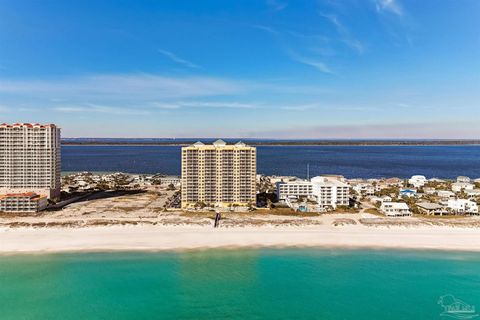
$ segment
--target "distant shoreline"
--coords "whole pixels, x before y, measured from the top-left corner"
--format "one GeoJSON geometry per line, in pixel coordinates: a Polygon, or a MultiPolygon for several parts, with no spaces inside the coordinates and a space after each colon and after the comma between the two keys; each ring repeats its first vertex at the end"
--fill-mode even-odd
{"type": "MultiPolygon", "coordinates": [[[[289,140],[267,141],[251,141],[245,140],[246,143],[253,146],[457,146],[480,145],[480,140],[394,140],[330,140],[307,141],[303,140],[293,141],[289,140]]],[[[62,146],[179,146],[177,147],[186,146],[194,143],[198,140],[184,141],[134,141],[130,142],[126,141],[105,141],[101,139],[96,140],[81,141],[69,140],[64,140],[61,142],[62,146]]]]}

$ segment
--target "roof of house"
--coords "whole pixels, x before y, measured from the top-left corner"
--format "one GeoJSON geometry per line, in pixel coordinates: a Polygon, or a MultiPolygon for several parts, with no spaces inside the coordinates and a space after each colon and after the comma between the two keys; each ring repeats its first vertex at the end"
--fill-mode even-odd
{"type": "Polygon", "coordinates": [[[425,180],[426,180],[426,177],[423,175],[414,175],[409,179],[412,180],[418,179],[425,180]]]}
{"type": "Polygon", "coordinates": [[[429,210],[434,210],[444,208],[440,205],[435,203],[425,202],[420,202],[422,203],[417,203],[417,206],[424,209],[429,210]]]}
{"type": "Polygon", "coordinates": [[[383,202],[382,206],[391,206],[392,208],[399,209],[406,209],[408,210],[409,208],[407,204],[403,202],[383,202]]]}

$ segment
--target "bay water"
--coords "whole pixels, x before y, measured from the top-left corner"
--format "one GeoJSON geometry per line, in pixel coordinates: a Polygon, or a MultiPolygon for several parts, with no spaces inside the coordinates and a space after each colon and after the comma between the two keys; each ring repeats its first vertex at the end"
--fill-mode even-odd
{"type": "MultiPolygon", "coordinates": [[[[392,177],[407,178],[416,174],[425,175],[429,178],[436,177],[453,179],[460,175],[464,175],[474,178],[480,177],[480,145],[459,145],[457,146],[261,146],[257,147],[257,173],[269,175],[292,175],[305,178],[307,174],[307,164],[310,169],[310,176],[325,174],[339,174],[351,178],[371,178],[392,177]]],[[[175,175],[180,175],[181,159],[181,146],[143,146],[121,145],[64,145],[62,149],[62,168],[63,172],[82,171],[144,173],[159,173],[175,175]]]]}

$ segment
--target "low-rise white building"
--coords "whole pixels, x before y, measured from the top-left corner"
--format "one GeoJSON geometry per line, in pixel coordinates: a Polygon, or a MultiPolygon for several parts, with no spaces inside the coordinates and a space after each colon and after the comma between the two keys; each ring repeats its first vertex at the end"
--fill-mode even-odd
{"type": "Polygon", "coordinates": [[[375,187],[371,184],[365,183],[359,183],[361,184],[357,184],[352,187],[354,191],[355,191],[359,194],[365,196],[370,196],[374,195],[375,191],[375,187]]]}
{"type": "Polygon", "coordinates": [[[301,197],[311,198],[313,195],[313,186],[311,182],[306,180],[296,180],[298,181],[280,182],[276,182],[277,188],[277,195],[279,200],[292,199],[297,199],[301,197]]]}
{"type": "Polygon", "coordinates": [[[179,186],[181,183],[181,179],[179,176],[175,176],[169,175],[171,176],[163,176],[155,177],[156,179],[160,184],[161,185],[170,185],[179,186]]]}
{"type": "Polygon", "coordinates": [[[311,199],[317,202],[320,207],[331,207],[335,209],[338,206],[348,206],[350,194],[348,184],[336,179],[336,177],[319,176],[313,178],[309,181],[303,180],[305,181],[280,182],[277,183],[277,195],[279,200],[296,199],[303,197],[311,199]]]}
{"type": "Polygon", "coordinates": [[[447,190],[438,190],[437,193],[438,197],[442,198],[443,199],[447,199],[455,197],[455,193],[451,191],[447,190]]]}
{"type": "Polygon", "coordinates": [[[427,182],[427,180],[425,176],[421,175],[413,175],[408,181],[409,184],[416,188],[419,188],[424,186],[427,182]]]}
{"type": "Polygon", "coordinates": [[[380,211],[387,216],[391,217],[406,216],[411,216],[412,214],[407,204],[402,202],[383,202],[380,208],[380,211]]]}
{"type": "Polygon", "coordinates": [[[430,215],[442,215],[446,212],[445,208],[441,205],[436,203],[426,202],[421,202],[416,204],[418,208],[422,213],[430,215]]]}
{"type": "Polygon", "coordinates": [[[437,192],[435,188],[428,187],[424,187],[423,190],[425,194],[430,194],[428,195],[435,194],[437,192]]]}
{"type": "Polygon", "coordinates": [[[474,184],[463,182],[457,182],[452,184],[452,191],[455,192],[460,192],[463,190],[473,190],[475,186],[474,185],[474,184]]]}
{"type": "Polygon", "coordinates": [[[292,182],[298,180],[298,178],[294,176],[270,176],[269,178],[271,183],[274,184],[276,184],[280,182],[292,182]]]}
{"type": "Polygon", "coordinates": [[[452,211],[455,213],[459,213],[478,214],[478,205],[474,202],[470,200],[464,199],[449,199],[447,203],[447,207],[452,211]]]}
{"type": "Polygon", "coordinates": [[[381,205],[384,202],[392,202],[392,198],[391,197],[386,195],[381,197],[373,196],[369,197],[370,202],[372,202],[374,204],[380,203],[381,205]]]}
{"type": "Polygon", "coordinates": [[[470,183],[471,181],[471,179],[469,177],[465,176],[458,176],[456,180],[456,182],[461,183],[470,183]]]}
{"type": "Polygon", "coordinates": [[[417,196],[417,191],[412,189],[403,189],[399,191],[399,196],[402,197],[408,197],[408,198],[417,196]]]}
{"type": "Polygon", "coordinates": [[[0,212],[23,213],[29,213],[38,212],[45,209],[48,204],[47,195],[39,195],[30,191],[29,193],[10,194],[2,195],[0,197],[0,212]]]}
{"type": "Polygon", "coordinates": [[[472,190],[466,190],[465,192],[469,198],[473,198],[480,197],[480,189],[474,189],[472,190]]]}

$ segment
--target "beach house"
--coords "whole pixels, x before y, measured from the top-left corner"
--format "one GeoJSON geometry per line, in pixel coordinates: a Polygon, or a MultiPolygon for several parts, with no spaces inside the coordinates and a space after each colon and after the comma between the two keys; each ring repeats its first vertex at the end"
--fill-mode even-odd
{"type": "Polygon", "coordinates": [[[475,186],[475,185],[468,182],[457,182],[452,184],[452,191],[456,193],[468,190],[473,190],[475,186]]]}
{"type": "Polygon", "coordinates": [[[419,188],[424,186],[427,182],[427,180],[425,176],[421,175],[413,175],[407,182],[415,188],[419,188]]]}
{"type": "Polygon", "coordinates": [[[474,215],[478,214],[478,205],[474,202],[470,200],[466,199],[449,199],[447,203],[447,207],[453,212],[459,214],[474,214],[474,215]]]}
{"type": "Polygon", "coordinates": [[[447,212],[445,208],[441,205],[436,203],[426,202],[421,202],[416,204],[418,208],[423,214],[432,215],[442,215],[446,213],[447,212]]]}
{"type": "Polygon", "coordinates": [[[383,202],[380,207],[380,211],[387,216],[392,217],[407,216],[411,216],[412,214],[407,204],[402,202],[383,202]]]}
{"type": "Polygon", "coordinates": [[[402,197],[406,197],[410,198],[411,197],[415,197],[417,195],[417,191],[412,189],[402,189],[401,191],[400,189],[399,196],[402,197]]]}

